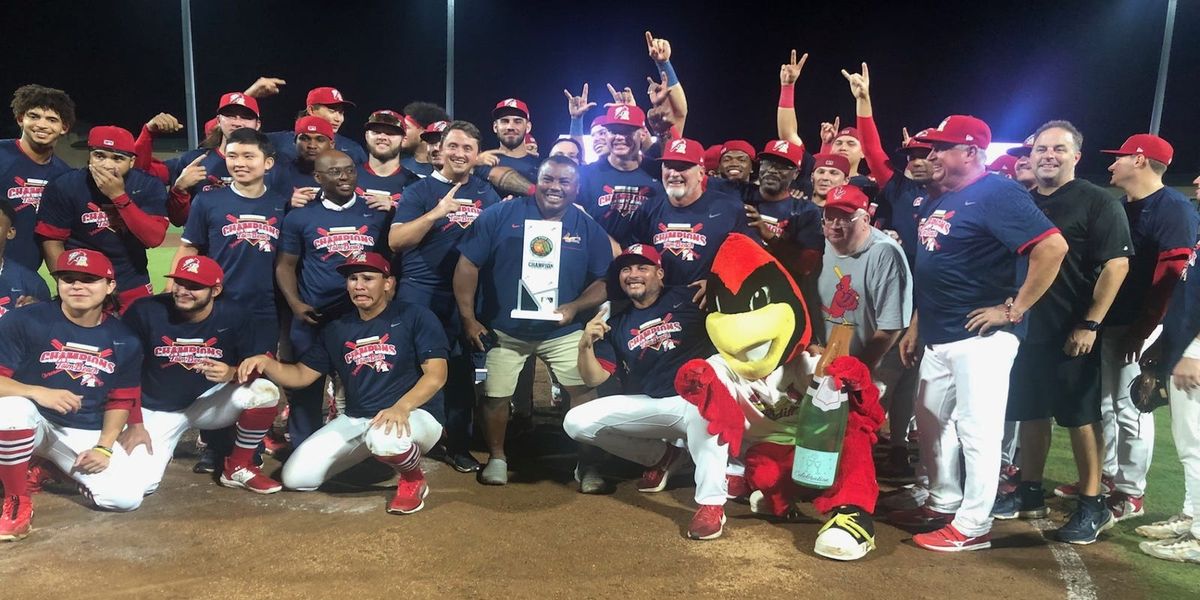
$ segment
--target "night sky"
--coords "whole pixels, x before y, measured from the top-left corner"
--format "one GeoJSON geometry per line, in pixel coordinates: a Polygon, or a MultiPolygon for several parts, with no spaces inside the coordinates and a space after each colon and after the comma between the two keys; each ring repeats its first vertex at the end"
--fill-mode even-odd
{"type": "MultiPolygon", "coordinates": [[[[988,3],[982,2],[875,3],[869,2],[520,2],[513,0],[457,0],[456,115],[487,127],[491,106],[503,97],[518,96],[530,104],[535,136],[544,141],[568,128],[563,88],[590,83],[593,99],[606,102],[605,82],[633,87],[645,107],[645,76],[654,74],[641,33],[646,29],[673,42],[673,62],[687,92],[691,111],[686,134],[707,144],[742,137],[759,146],[773,136],[779,65],[793,46],[812,55],[795,93],[803,138],[813,147],[820,120],[853,119],[854,104],[839,69],[857,70],[861,61],[870,63],[876,115],[887,149],[898,143],[901,125],[915,132],[951,113],[970,113],[989,121],[997,141],[1019,141],[1046,119],[1072,120],[1086,134],[1081,172],[1099,181],[1108,162],[1097,150],[1117,147],[1127,135],[1149,129],[1167,0],[1114,0],[988,3]]],[[[221,92],[244,89],[260,73],[286,78],[286,92],[263,102],[265,130],[288,129],[309,87],[334,85],[359,107],[350,111],[342,133],[358,139],[367,114],[375,108],[399,109],[411,99],[444,101],[445,1],[192,0],[199,115],[202,122],[212,115],[221,92]]],[[[0,89],[5,95],[20,84],[34,82],[66,89],[76,101],[83,123],[114,123],[135,130],[158,110],[185,116],[179,3],[173,0],[3,2],[0,13],[5,29],[0,89]]],[[[1200,2],[1185,0],[1179,4],[1161,134],[1176,146],[1175,179],[1192,179],[1200,167],[1200,140],[1196,127],[1200,89],[1200,2]]],[[[3,137],[17,134],[11,123],[0,128],[3,137]]]]}

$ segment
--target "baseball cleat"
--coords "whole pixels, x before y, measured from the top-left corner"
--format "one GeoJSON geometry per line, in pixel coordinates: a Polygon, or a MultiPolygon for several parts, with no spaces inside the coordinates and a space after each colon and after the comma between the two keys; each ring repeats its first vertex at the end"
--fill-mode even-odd
{"type": "Polygon", "coordinates": [[[1088,545],[1097,541],[1100,533],[1110,528],[1115,524],[1115,520],[1107,509],[1102,507],[1098,510],[1088,508],[1084,503],[1080,504],[1064,526],[1054,532],[1053,536],[1060,541],[1078,545],[1088,545]]]}
{"type": "Polygon", "coordinates": [[[483,467],[468,451],[452,451],[447,453],[446,462],[451,465],[454,470],[461,473],[479,472],[483,467]]]}
{"type": "Polygon", "coordinates": [[[1107,498],[1106,503],[1114,518],[1115,522],[1119,522],[1144,515],[1144,495],[1138,496],[1132,496],[1123,492],[1117,491],[1107,498]]]}
{"type": "Polygon", "coordinates": [[[868,514],[853,507],[845,506],[836,509],[834,514],[819,531],[814,548],[816,554],[830,559],[847,561],[860,559],[875,548],[873,520],[868,514]]]}
{"type": "Polygon", "coordinates": [[[396,493],[386,509],[389,514],[410,514],[421,510],[424,506],[424,498],[428,496],[429,488],[423,476],[412,479],[406,479],[402,476],[398,483],[396,493]]]}
{"type": "Polygon", "coordinates": [[[691,522],[687,534],[689,538],[699,540],[710,540],[721,536],[726,519],[722,505],[700,505],[691,522]]]}
{"type": "Polygon", "coordinates": [[[912,541],[918,546],[930,550],[942,552],[955,552],[981,550],[991,547],[990,532],[975,536],[967,536],[958,531],[951,523],[944,527],[932,532],[915,535],[912,541]]]}
{"type": "Polygon", "coordinates": [[[1192,516],[1181,513],[1171,517],[1166,520],[1140,526],[1135,529],[1135,533],[1144,537],[1157,540],[1175,539],[1191,530],[1194,521],[1192,516]]]}
{"type": "Polygon", "coordinates": [[[663,491],[666,487],[670,476],[678,465],[682,449],[668,443],[665,453],[658,463],[646,469],[637,484],[637,491],[644,493],[654,493],[663,491]]]}
{"type": "Polygon", "coordinates": [[[61,483],[64,478],[63,473],[51,462],[39,457],[32,457],[28,465],[27,480],[27,492],[31,495],[43,491],[43,486],[49,483],[61,483]]]}
{"type": "Polygon", "coordinates": [[[217,469],[220,459],[217,455],[216,451],[208,446],[201,449],[197,462],[192,467],[193,473],[200,474],[214,473],[217,469]]]}
{"type": "Polygon", "coordinates": [[[28,536],[32,529],[33,505],[32,498],[28,496],[5,495],[3,502],[2,509],[0,509],[0,541],[18,541],[28,536]]]}
{"type": "Polygon", "coordinates": [[[915,509],[896,511],[888,514],[886,518],[897,526],[913,529],[924,529],[931,530],[938,529],[948,526],[954,518],[955,513],[944,513],[924,506],[915,509]]]}
{"type": "Polygon", "coordinates": [[[226,465],[219,479],[219,484],[225,487],[240,488],[259,494],[272,494],[280,491],[283,487],[280,483],[262,474],[257,467],[233,465],[226,458],[226,465]]]}
{"type": "Polygon", "coordinates": [[[1174,539],[1151,542],[1141,542],[1138,547],[1142,552],[1156,558],[1177,562],[1200,564],[1200,542],[1190,531],[1174,539]]]}

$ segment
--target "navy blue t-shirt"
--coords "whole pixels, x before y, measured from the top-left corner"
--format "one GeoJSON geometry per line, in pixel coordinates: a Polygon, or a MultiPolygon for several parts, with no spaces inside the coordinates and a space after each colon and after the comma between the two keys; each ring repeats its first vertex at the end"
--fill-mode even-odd
{"type": "Polygon", "coordinates": [[[707,278],[717,250],[730,233],[740,233],[757,240],[759,236],[748,228],[744,206],[736,197],[712,192],[704,192],[696,201],[685,207],[676,207],[664,197],[655,199],[640,209],[633,220],[631,231],[632,241],[654,245],[662,257],[666,285],[685,285],[707,278]]]}
{"type": "Polygon", "coordinates": [[[198,248],[201,254],[214,259],[225,272],[224,292],[228,299],[241,302],[260,313],[274,310],[274,266],[287,199],[268,189],[260,198],[247,198],[238,194],[233,186],[203,192],[193,199],[188,219],[182,235],[182,241],[198,248]]]}
{"type": "Polygon", "coordinates": [[[368,207],[364,198],[356,196],[349,205],[338,210],[326,206],[321,193],[305,206],[288,212],[283,222],[280,243],[280,252],[299,257],[299,293],[302,301],[317,308],[333,303],[346,297],[346,277],[335,270],[349,258],[386,247],[385,225],[388,213],[368,207]]]}
{"type": "Polygon", "coordinates": [[[140,395],[142,348],[136,336],[126,325],[114,317],[106,316],[96,327],[84,327],[74,324],[63,314],[60,301],[36,303],[19,308],[0,322],[0,373],[21,383],[68,391],[83,397],[78,411],[63,415],[51,409],[38,406],[40,414],[51,422],[64,427],[92,430],[101,430],[107,399],[136,400],[140,395]]]}
{"type": "Polygon", "coordinates": [[[393,174],[386,176],[381,176],[373,172],[368,164],[359,165],[356,192],[359,196],[374,195],[385,195],[390,197],[394,205],[400,201],[403,191],[406,187],[420,179],[417,175],[409,171],[402,166],[393,174]]]}
{"type": "Polygon", "coordinates": [[[169,185],[173,185],[185,167],[202,154],[207,154],[200,164],[206,171],[206,179],[192,186],[188,191],[190,196],[195,197],[198,193],[215,188],[226,187],[232,184],[232,177],[228,171],[225,157],[216,149],[197,148],[188,151],[178,157],[164,161],[169,173],[169,185]]]}
{"type": "MultiPolygon", "coordinates": [[[[118,292],[145,286],[149,281],[146,246],[127,228],[116,206],[97,188],[88,169],[84,168],[61,175],[46,187],[38,214],[39,234],[64,241],[66,250],[81,248],[99,251],[110,259],[114,267],[118,292]]],[[[131,169],[125,178],[126,194],[136,206],[148,215],[166,218],[166,188],[157,178],[137,169],[131,169]]]]}
{"type": "Polygon", "coordinates": [[[677,371],[686,361],[696,358],[708,358],[714,351],[705,327],[706,314],[692,302],[693,290],[679,286],[665,288],[657,301],[651,306],[640,309],[631,304],[624,310],[610,317],[608,323],[611,329],[605,339],[595,344],[595,355],[609,373],[616,372],[622,383],[623,394],[644,394],[658,399],[677,395],[674,384],[677,371]]]}
{"type": "Polygon", "coordinates": [[[30,159],[22,150],[19,140],[12,139],[0,141],[0,189],[5,199],[14,209],[16,216],[16,237],[7,242],[4,257],[36,272],[42,262],[42,251],[34,233],[37,221],[37,214],[44,189],[48,183],[60,175],[73,170],[60,158],[54,155],[47,164],[39,164],[30,159]]]}
{"type": "MultiPolygon", "coordinates": [[[[919,315],[920,337],[925,344],[949,343],[978,335],[966,329],[967,315],[974,309],[999,305],[1016,295],[1027,267],[1027,258],[1022,257],[1034,244],[1058,230],[1034,204],[1029,192],[1014,181],[995,174],[988,174],[959,191],[946,193],[934,200],[923,203],[918,231],[919,248],[916,263],[915,300],[919,315]]],[[[1023,323],[1009,330],[1020,337],[1024,331],[1023,323]]]]}
{"type": "MultiPolygon", "coordinates": [[[[497,156],[498,160],[498,166],[508,167],[513,169],[531,183],[536,183],[538,169],[541,163],[541,159],[535,155],[529,154],[521,158],[514,158],[502,154],[497,156]]],[[[486,182],[491,171],[492,167],[484,165],[480,165],[474,168],[474,175],[478,177],[486,182]]]]}
{"type": "Polygon", "coordinates": [[[296,188],[307,188],[320,189],[312,171],[313,165],[306,165],[303,171],[299,162],[295,159],[286,160],[282,158],[277,158],[275,165],[271,170],[266,173],[265,182],[269,190],[288,199],[288,203],[285,210],[291,210],[290,200],[296,188]]]}
{"type": "MultiPolygon", "coordinates": [[[[300,362],[323,374],[336,372],[346,388],[346,414],[351,417],[368,418],[393,405],[414,386],[423,374],[420,364],[430,359],[446,359],[448,354],[446,337],[435,316],[426,308],[406,303],[393,303],[370,321],[363,321],[356,310],[327,324],[319,333],[320,341],[312,346],[301,358],[300,362]]],[[[422,408],[440,422],[444,419],[443,393],[440,389],[422,408]]]]}
{"type": "MultiPolygon", "coordinates": [[[[292,131],[279,131],[266,134],[276,150],[276,163],[292,161],[299,155],[296,146],[296,134],[292,131]]],[[[333,148],[348,155],[358,165],[364,164],[368,159],[367,153],[358,142],[339,134],[334,133],[333,148]]]]}
{"type": "Polygon", "coordinates": [[[794,241],[806,248],[819,249],[823,247],[824,240],[820,225],[821,212],[812,212],[809,207],[816,208],[811,202],[803,201],[790,196],[778,201],[768,201],[763,198],[760,192],[755,186],[750,197],[767,227],[776,236],[794,241]],[[812,229],[814,222],[816,227],[812,229]]]}
{"type": "Polygon", "coordinates": [[[175,310],[171,294],[165,293],[136,300],[122,317],[122,321],[136,334],[145,350],[142,369],[143,408],[159,411],[182,411],[214,385],[197,369],[201,360],[210,359],[235,367],[244,359],[274,350],[268,346],[254,347],[256,321],[235,302],[220,298],[214,300],[212,313],[204,320],[194,323],[187,321],[175,310]]]}
{"type": "Polygon", "coordinates": [[[900,240],[902,248],[908,261],[910,269],[915,269],[916,256],[919,243],[917,237],[918,214],[921,204],[927,200],[928,196],[925,186],[898,173],[891,178],[879,194],[881,211],[886,210],[889,216],[886,221],[877,222],[879,227],[895,231],[900,240]]]}
{"type": "Polygon", "coordinates": [[[435,170],[434,166],[428,162],[418,162],[413,155],[407,155],[401,157],[400,161],[402,166],[408,171],[420,178],[424,178],[430,176],[435,170]]]}
{"type": "Polygon", "coordinates": [[[23,296],[30,296],[42,302],[49,301],[51,297],[47,284],[37,273],[26,268],[20,264],[5,257],[0,262],[0,318],[15,309],[17,301],[23,296]]]}
{"type": "MultiPolygon", "coordinates": [[[[522,271],[525,221],[542,219],[535,197],[522,197],[494,205],[484,210],[474,222],[459,246],[460,253],[480,269],[479,290],[482,297],[482,309],[477,318],[481,323],[515,337],[527,340],[544,340],[559,337],[580,329],[583,321],[580,315],[565,327],[549,321],[513,319],[510,312],[516,307],[522,271]]],[[[591,283],[605,276],[612,259],[612,249],[608,236],[598,224],[576,206],[572,205],[563,213],[558,296],[560,305],[576,300],[591,283]]]]}
{"type": "MultiPolygon", "coordinates": [[[[466,232],[485,209],[502,201],[494,189],[485,180],[472,176],[455,194],[460,206],[456,212],[435,222],[418,245],[404,252],[401,259],[404,284],[447,290],[451,289],[453,274],[459,258],[457,246],[466,232]]],[[[409,186],[395,211],[391,226],[415,221],[434,208],[445,194],[453,187],[440,173],[436,173],[409,186]]]]}
{"type": "Polygon", "coordinates": [[[1200,234],[1198,240],[1192,251],[1187,268],[1182,274],[1182,279],[1176,286],[1163,321],[1163,331],[1161,335],[1162,352],[1159,364],[1161,376],[1168,376],[1182,357],[1187,347],[1200,333],[1200,266],[1198,266],[1197,254],[1200,250],[1200,234]]]}
{"type": "Polygon", "coordinates": [[[630,238],[633,216],[645,205],[656,199],[666,197],[661,181],[639,168],[632,171],[620,171],[613,167],[605,156],[596,162],[581,168],[579,193],[577,201],[622,247],[634,241],[630,238]]]}
{"type": "Polygon", "coordinates": [[[1137,202],[1130,202],[1126,196],[1121,201],[1128,219],[1134,254],[1129,260],[1129,271],[1104,321],[1108,326],[1123,326],[1133,324],[1141,314],[1145,303],[1147,290],[1151,288],[1157,263],[1161,255],[1189,250],[1195,242],[1196,232],[1196,210],[1186,196],[1171,187],[1164,187],[1158,191],[1137,202]]]}

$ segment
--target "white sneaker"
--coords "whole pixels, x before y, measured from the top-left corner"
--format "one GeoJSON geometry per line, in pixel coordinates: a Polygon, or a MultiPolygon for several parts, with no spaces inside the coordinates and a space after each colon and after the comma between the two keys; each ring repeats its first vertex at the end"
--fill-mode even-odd
{"type": "Polygon", "coordinates": [[[1182,513],[1170,517],[1168,520],[1155,522],[1150,524],[1137,527],[1135,531],[1138,535],[1152,539],[1160,540],[1173,539],[1177,538],[1190,530],[1193,524],[1193,518],[1182,513]]]}
{"type": "Polygon", "coordinates": [[[1175,539],[1152,542],[1141,542],[1138,547],[1142,552],[1156,558],[1177,562],[1200,564],[1200,541],[1189,532],[1175,539]]]}

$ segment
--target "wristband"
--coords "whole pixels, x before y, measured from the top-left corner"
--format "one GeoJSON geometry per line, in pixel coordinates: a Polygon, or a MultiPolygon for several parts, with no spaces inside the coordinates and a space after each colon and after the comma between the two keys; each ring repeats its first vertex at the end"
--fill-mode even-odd
{"type": "Polygon", "coordinates": [[[101,445],[96,445],[91,449],[98,452],[106,457],[111,458],[113,453],[111,449],[108,448],[101,445]]]}
{"type": "Polygon", "coordinates": [[[1013,310],[1013,303],[1014,302],[1010,301],[1005,304],[1005,315],[1010,324],[1017,324],[1021,322],[1024,316],[1020,317],[1014,318],[1012,314],[1013,310]]]}
{"type": "Polygon", "coordinates": [[[660,72],[665,72],[668,87],[672,87],[679,84],[679,81],[671,63],[669,60],[662,62],[657,62],[656,64],[660,72]]]}
{"type": "Polygon", "coordinates": [[[1193,339],[1185,350],[1182,358],[1195,359],[1200,359],[1200,339],[1193,339]]]}
{"type": "Polygon", "coordinates": [[[119,209],[125,208],[133,203],[127,193],[123,193],[115,198],[111,200],[114,206],[119,209]]]}
{"type": "Polygon", "coordinates": [[[582,117],[571,117],[570,123],[569,134],[571,137],[582,136],[585,134],[583,127],[583,121],[582,117]]]}
{"type": "Polygon", "coordinates": [[[794,84],[781,84],[778,106],[780,108],[794,108],[794,84]]]}

